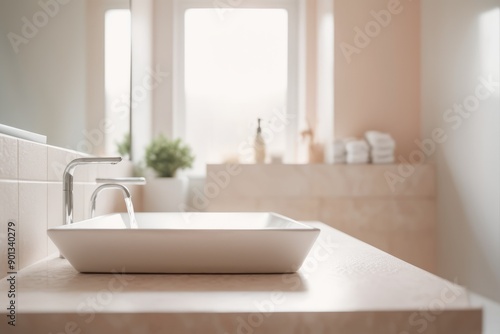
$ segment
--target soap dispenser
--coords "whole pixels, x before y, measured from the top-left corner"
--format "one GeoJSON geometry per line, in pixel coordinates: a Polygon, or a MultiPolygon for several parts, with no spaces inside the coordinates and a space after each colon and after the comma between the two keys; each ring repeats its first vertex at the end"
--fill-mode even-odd
{"type": "Polygon", "coordinates": [[[255,162],[258,163],[265,163],[266,157],[266,145],[264,139],[262,135],[261,123],[261,119],[259,117],[258,122],[258,124],[257,131],[254,144],[255,158],[255,162]]]}

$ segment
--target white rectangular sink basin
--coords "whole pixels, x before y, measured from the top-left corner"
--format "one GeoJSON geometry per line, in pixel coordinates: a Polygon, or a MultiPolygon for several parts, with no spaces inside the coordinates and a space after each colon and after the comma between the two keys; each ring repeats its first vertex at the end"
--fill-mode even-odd
{"type": "Polygon", "coordinates": [[[48,230],[48,234],[63,255],[77,271],[87,273],[108,273],[115,272],[138,273],[288,273],[298,271],[319,234],[320,230],[274,213],[136,213],[137,228],[130,228],[128,215],[124,213],[103,216],[69,225],[55,227],[48,230]]]}

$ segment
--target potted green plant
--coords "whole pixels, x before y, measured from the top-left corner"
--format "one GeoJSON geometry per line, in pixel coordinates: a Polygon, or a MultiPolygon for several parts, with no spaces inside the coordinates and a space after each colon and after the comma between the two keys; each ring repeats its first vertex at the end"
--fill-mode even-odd
{"type": "Polygon", "coordinates": [[[158,135],[147,147],[145,153],[145,163],[147,167],[154,171],[155,177],[148,177],[148,181],[145,188],[144,199],[144,209],[151,212],[176,211],[182,211],[187,200],[188,188],[188,179],[184,177],[180,177],[177,172],[192,167],[194,160],[194,156],[189,146],[183,143],[181,139],[171,140],[162,135],[158,135]]]}

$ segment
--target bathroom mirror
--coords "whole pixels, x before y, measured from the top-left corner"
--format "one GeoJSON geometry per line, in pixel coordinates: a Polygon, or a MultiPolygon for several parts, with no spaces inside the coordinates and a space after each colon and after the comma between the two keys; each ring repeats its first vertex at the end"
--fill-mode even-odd
{"type": "Polygon", "coordinates": [[[130,43],[130,1],[124,0],[0,0],[0,123],[47,136],[48,144],[99,155],[117,153],[117,142],[122,141],[130,131],[130,43]]]}

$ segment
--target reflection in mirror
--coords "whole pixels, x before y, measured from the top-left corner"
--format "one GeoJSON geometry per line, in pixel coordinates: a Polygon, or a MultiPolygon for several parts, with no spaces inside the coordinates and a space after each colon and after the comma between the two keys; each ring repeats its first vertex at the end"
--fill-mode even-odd
{"type": "Polygon", "coordinates": [[[0,123],[10,126],[46,135],[48,144],[99,155],[118,153],[116,141],[122,141],[130,131],[129,93],[130,89],[130,0],[0,0],[0,87],[0,123]]]}

